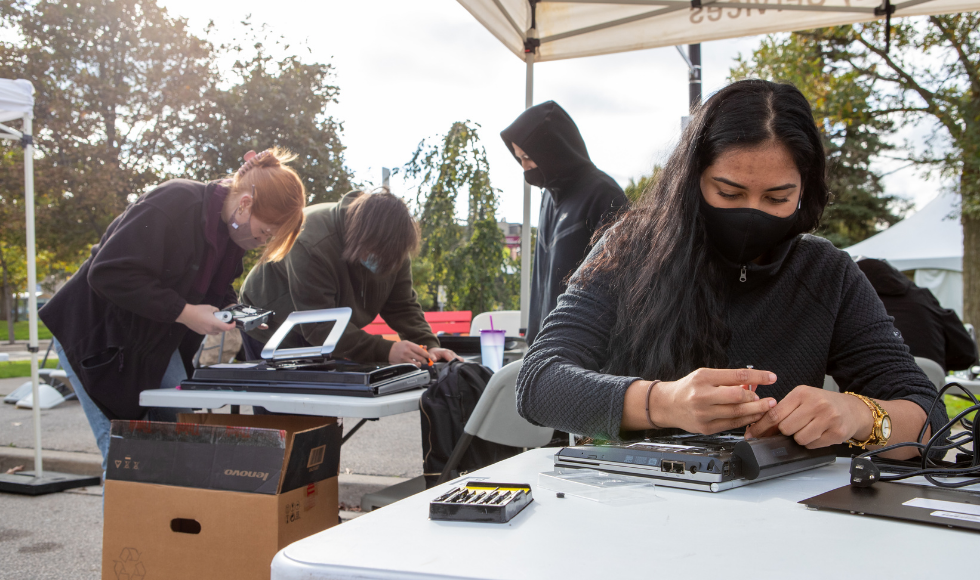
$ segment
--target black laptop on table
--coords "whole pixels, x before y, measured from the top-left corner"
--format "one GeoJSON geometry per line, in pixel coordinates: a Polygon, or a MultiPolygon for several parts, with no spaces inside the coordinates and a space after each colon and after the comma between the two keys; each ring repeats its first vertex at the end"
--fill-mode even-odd
{"type": "Polygon", "coordinates": [[[220,364],[195,370],[192,377],[180,383],[180,390],[224,390],[254,392],[340,395],[363,397],[375,397],[427,386],[430,379],[429,373],[410,364],[364,364],[335,359],[331,355],[350,319],[353,310],[346,307],[291,313],[273,335],[261,352],[262,360],[243,363],[220,364]],[[281,342],[296,324],[334,322],[333,326],[322,347],[278,348],[281,342]]]}

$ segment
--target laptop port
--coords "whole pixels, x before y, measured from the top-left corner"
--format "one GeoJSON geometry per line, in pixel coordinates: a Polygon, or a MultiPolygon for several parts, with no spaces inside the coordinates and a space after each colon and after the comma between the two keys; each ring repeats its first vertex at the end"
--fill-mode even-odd
{"type": "Polygon", "coordinates": [[[698,469],[698,466],[695,464],[689,468],[689,470],[692,475],[697,473],[698,469]]]}
{"type": "Polygon", "coordinates": [[[672,472],[674,469],[674,462],[672,461],[667,461],[665,460],[661,462],[661,468],[662,472],[672,472]]]}
{"type": "Polygon", "coordinates": [[[726,461],[723,465],[722,472],[723,476],[726,477],[730,475],[730,464],[726,461]]]}

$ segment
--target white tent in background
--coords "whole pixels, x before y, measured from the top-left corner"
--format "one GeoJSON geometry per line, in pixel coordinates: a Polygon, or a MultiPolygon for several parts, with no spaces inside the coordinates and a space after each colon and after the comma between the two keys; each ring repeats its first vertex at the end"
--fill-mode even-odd
{"type": "Polygon", "coordinates": [[[958,195],[941,193],[916,213],[876,235],[845,249],[852,257],[862,256],[886,260],[900,271],[915,271],[915,284],[930,289],[945,308],[954,309],[962,319],[963,295],[962,262],[963,258],[963,234],[960,219],[960,200],[958,195]]]}
{"type": "Polygon", "coordinates": [[[94,483],[91,478],[49,472],[45,474],[42,466],[40,408],[43,399],[39,392],[37,305],[35,289],[37,285],[35,244],[33,158],[34,153],[32,128],[34,100],[34,90],[30,81],[21,79],[16,80],[0,79],[0,139],[17,142],[24,150],[26,240],[27,250],[26,258],[29,317],[29,349],[31,353],[31,375],[35,454],[35,467],[33,473],[15,474],[0,474],[0,491],[4,491],[36,495],[94,483]],[[5,124],[17,120],[22,120],[21,130],[17,130],[5,124]]]}
{"type": "MultiPolygon", "coordinates": [[[[732,38],[864,22],[894,17],[944,14],[980,10],[980,0],[907,0],[895,2],[888,0],[458,0],[485,28],[527,65],[525,108],[533,104],[533,63],[598,55],[732,38]]],[[[525,183],[522,236],[521,323],[526,328],[530,287],[530,187],[525,183]]],[[[691,92],[700,95],[700,62],[687,60],[691,71],[691,92]]]]}
{"type": "Polygon", "coordinates": [[[0,79],[0,123],[4,123],[15,120],[23,120],[21,131],[0,124],[0,139],[16,141],[24,148],[25,202],[27,241],[28,298],[29,310],[29,348],[31,352],[31,373],[33,404],[33,417],[35,436],[35,470],[39,476],[43,474],[41,455],[41,438],[39,396],[37,311],[36,294],[36,267],[34,221],[33,156],[32,127],[34,99],[34,89],[30,81],[22,79],[14,80],[0,79]]]}

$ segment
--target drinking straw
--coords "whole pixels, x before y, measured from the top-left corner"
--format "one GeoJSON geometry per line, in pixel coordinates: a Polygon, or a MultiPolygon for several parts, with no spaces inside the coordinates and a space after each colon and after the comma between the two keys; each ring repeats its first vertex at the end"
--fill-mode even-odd
{"type": "Polygon", "coordinates": [[[493,324],[492,315],[489,316],[489,318],[492,332],[493,331],[495,330],[493,324]]]}

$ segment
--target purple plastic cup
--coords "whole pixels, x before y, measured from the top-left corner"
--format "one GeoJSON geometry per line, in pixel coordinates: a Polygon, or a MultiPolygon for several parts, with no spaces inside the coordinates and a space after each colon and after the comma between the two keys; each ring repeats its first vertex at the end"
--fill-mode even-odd
{"type": "Polygon", "coordinates": [[[503,360],[505,337],[505,330],[481,330],[480,338],[482,359],[482,364],[494,372],[499,371],[503,365],[503,360]]]}

